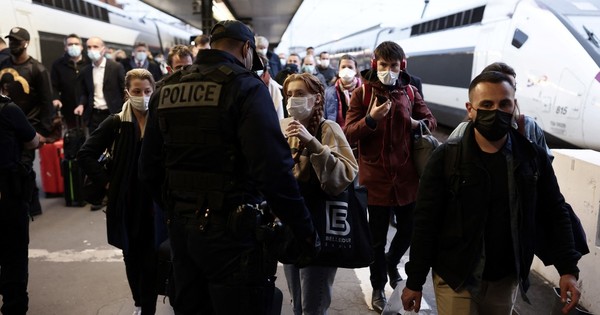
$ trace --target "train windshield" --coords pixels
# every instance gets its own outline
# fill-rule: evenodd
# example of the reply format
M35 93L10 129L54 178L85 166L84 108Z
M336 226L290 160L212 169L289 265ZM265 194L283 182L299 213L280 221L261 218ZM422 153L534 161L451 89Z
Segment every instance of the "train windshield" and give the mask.
M596 63L600 66L600 0L581 0L577 1L557 0L540 0L547 5L546 7L556 15L571 32Z
M573 25L576 31L594 47L600 52L600 16L567 16L567 17Z

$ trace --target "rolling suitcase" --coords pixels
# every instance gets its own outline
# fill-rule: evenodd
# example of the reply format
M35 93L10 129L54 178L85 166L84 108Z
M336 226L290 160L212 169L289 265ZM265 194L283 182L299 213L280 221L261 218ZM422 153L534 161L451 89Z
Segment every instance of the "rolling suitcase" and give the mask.
M48 195L61 195L64 191L64 186L61 168L61 161L63 154L63 140L59 140L52 143L45 144L39 149L40 161L40 176L41 178L43 191Z
M62 164L62 168L64 181L64 195L67 207L83 207L86 203L83 196L83 184L84 176L83 172L75 159L64 159L61 164Z
M83 125L81 116L76 116L76 127L68 129L65 134L63 139L64 143L64 158L67 159L74 160L79 150L84 143L86 139L84 130L82 126Z

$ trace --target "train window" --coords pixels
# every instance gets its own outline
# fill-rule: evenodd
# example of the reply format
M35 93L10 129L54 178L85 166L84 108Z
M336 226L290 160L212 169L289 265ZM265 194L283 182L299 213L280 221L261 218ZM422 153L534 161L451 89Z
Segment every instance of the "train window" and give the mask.
M64 10L69 11L73 11L73 7L72 0L64 0L63 2L64 6Z
M59 9L63 9L64 7L63 0L54 0L54 6Z
M524 33L524 32L517 28L514 33L512 41L512 45L517 48L521 48L522 45L527 41L528 37L528 35Z

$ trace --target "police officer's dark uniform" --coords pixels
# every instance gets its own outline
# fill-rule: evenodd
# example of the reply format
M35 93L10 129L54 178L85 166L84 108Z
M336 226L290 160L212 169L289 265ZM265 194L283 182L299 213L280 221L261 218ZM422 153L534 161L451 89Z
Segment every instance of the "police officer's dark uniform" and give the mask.
M30 142L37 136L35 129L31 126L22 110L8 98L0 95L0 149L0 200L0 293L3 297L3 304L0 310L3 314L25 314L28 308L27 282L28 278L28 250L29 236L28 225L29 221L28 204L31 194L30 168L25 166L21 161L21 153L24 143Z
M172 246L176 294L175 310L177 314L264 314L268 312L267 301L272 294L275 266L264 263L260 245L255 237L256 211L239 205L255 205L266 199L279 218L290 225L296 236L302 239L315 240L312 223L292 173L293 161L287 144L280 130L278 120L267 88L257 75L246 69L253 55L252 69L263 68L254 45L254 33L239 21L222 21L213 28L211 43L216 45L223 37L250 44L241 48L246 66L235 56L223 50L201 50L194 64L165 78L165 85L153 95L140 160L140 178L160 195L158 189L162 186L167 208L170 213L169 232Z

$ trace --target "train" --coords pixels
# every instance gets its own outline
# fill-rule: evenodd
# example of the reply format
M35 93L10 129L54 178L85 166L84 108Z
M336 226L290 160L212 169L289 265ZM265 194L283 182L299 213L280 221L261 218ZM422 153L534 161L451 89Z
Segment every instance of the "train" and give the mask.
M465 105L469 83L488 64L498 61L504 62L515 68L517 85L516 97L520 112L533 117L544 131L548 140L556 147L573 147L600 150L600 38L600 0L474 0L446 4L425 1L424 16L404 25L377 25L337 40L316 46L316 51L329 51L333 59L349 54L354 55L363 69L369 66L374 48L380 43L387 40L395 41L402 46L407 55L408 72L421 78L425 100L440 123L453 128L466 117Z
M201 31L182 22L175 23L175 25L154 19L139 17L114 5L95 0L3 0L0 22L0 33L2 37L7 36L11 28L17 26L27 29L31 37L28 53L50 69L53 61L64 54L64 39L69 34L74 33L82 37L84 48L86 39L93 36L97 36L103 39L107 47L131 52L133 44L137 42L146 42L153 54L166 53L167 49L177 44L189 45L191 37L201 33Z

